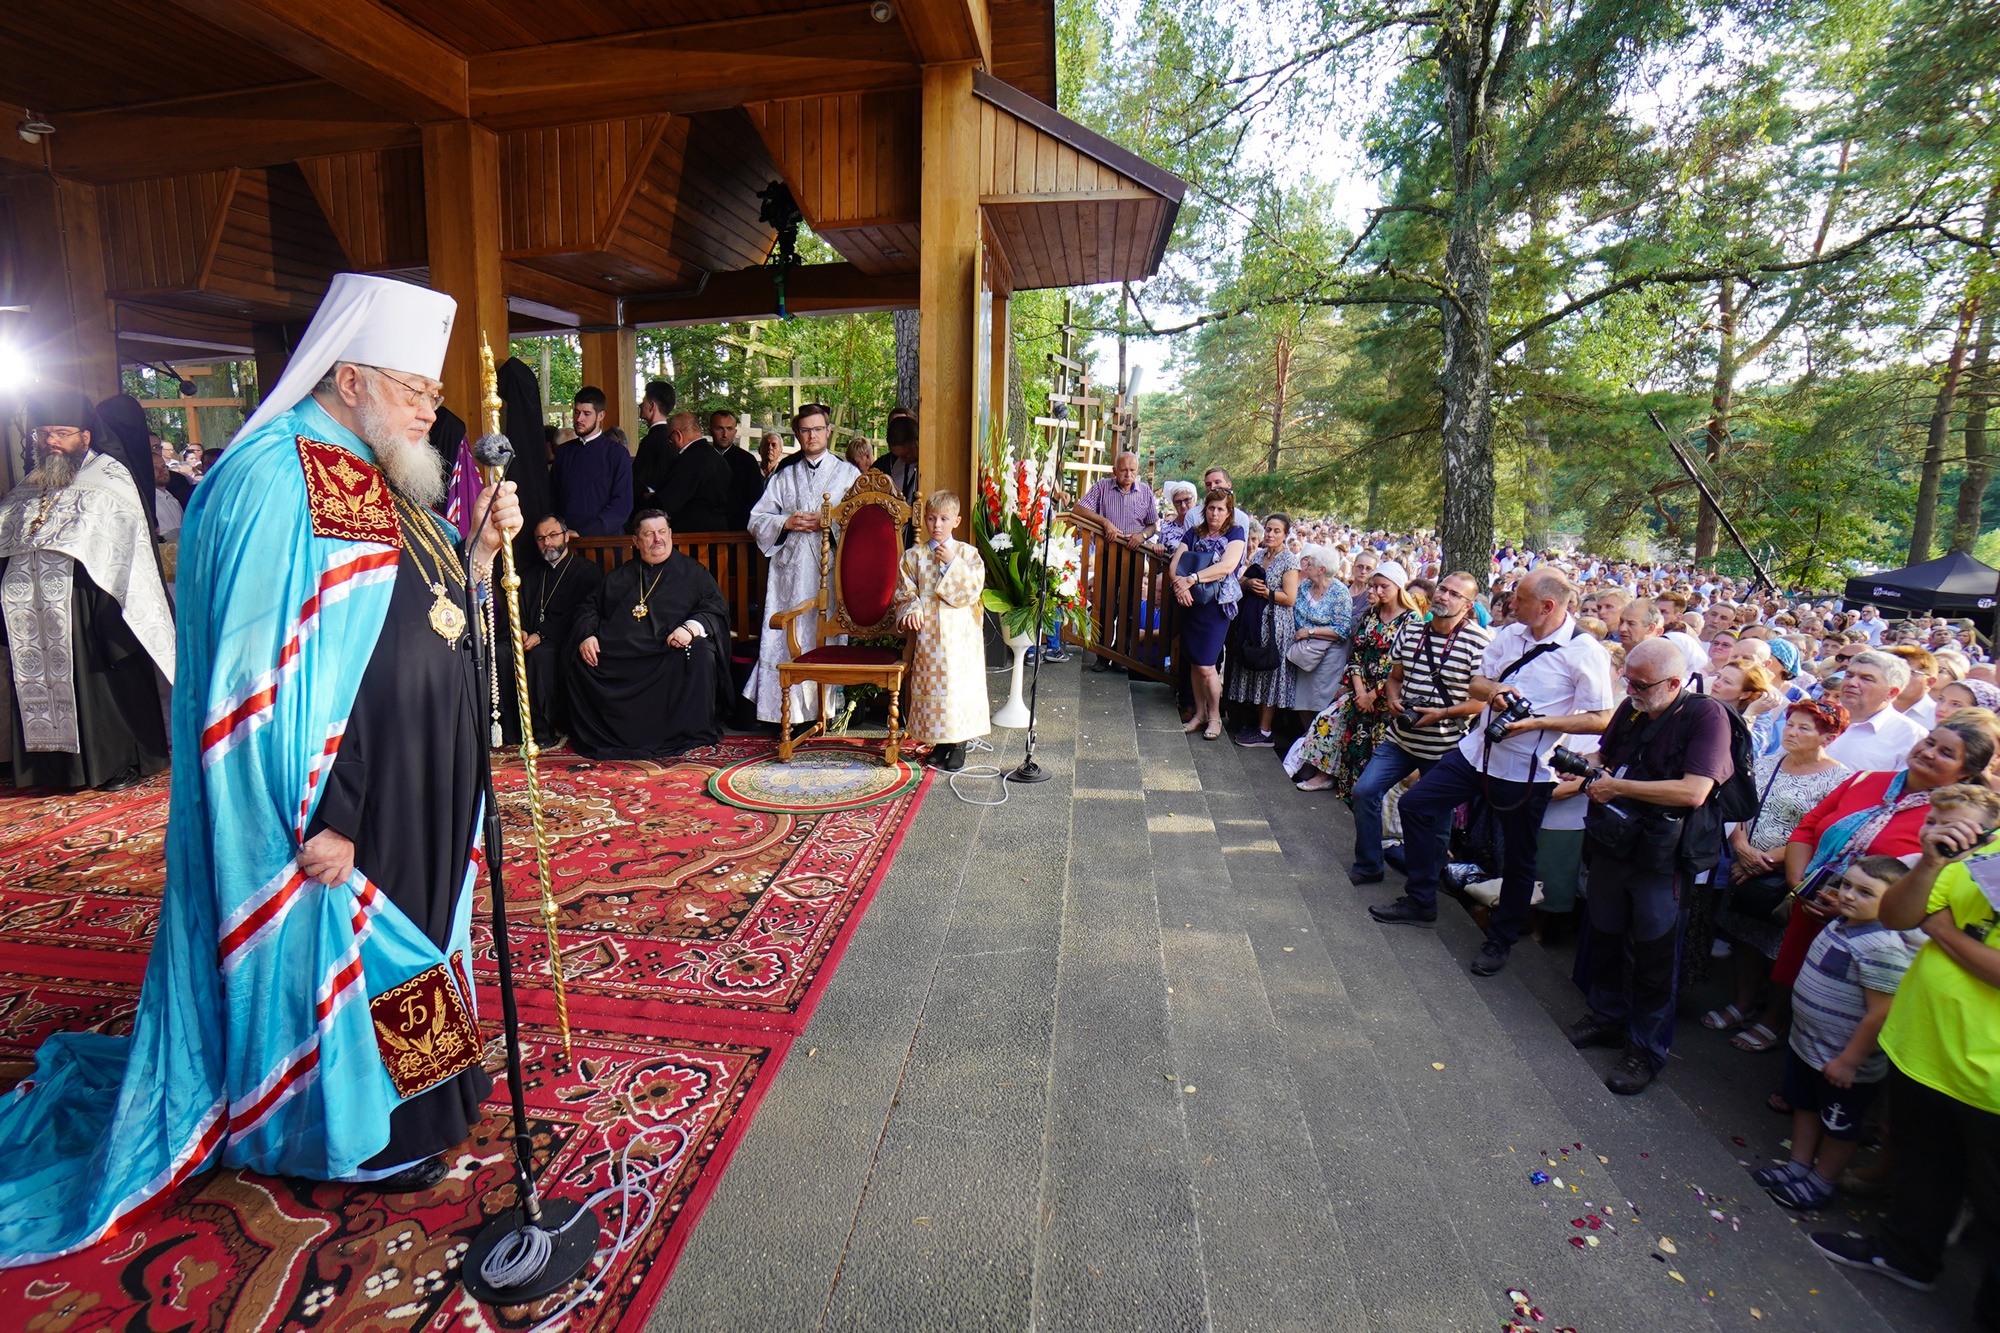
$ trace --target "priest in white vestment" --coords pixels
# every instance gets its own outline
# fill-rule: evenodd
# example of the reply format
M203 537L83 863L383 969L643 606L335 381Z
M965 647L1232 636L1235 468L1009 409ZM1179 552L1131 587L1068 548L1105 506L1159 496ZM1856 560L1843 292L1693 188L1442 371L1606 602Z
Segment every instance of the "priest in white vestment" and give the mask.
M785 630L771 628L771 616L813 602L819 594L822 550L821 505L840 502L860 473L853 465L830 454L830 415L822 405L808 404L795 415L792 427L802 449L773 473L749 518L749 529L770 563L758 662L743 693L755 702L758 720L771 723L781 722L783 703L777 667L791 658ZM817 686L795 685L791 720L810 721L817 717ZM801 642L817 643L818 615L810 612L796 621ZM841 636L827 642L845 642Z
M10 650L13 693L12 760L14 785L123 790L168 767L168 737L158 680L172 681L175 667L175 621L160 576L149 523L133 478L123 464L100 448L108 438L87 399L77 392L40 394L28 405L34 468L0 503L0 642Z

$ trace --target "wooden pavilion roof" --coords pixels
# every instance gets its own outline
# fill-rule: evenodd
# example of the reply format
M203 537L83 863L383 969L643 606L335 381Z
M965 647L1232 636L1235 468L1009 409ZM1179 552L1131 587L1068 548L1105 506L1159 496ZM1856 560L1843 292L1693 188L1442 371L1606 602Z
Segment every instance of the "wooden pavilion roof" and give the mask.
M0 6L0 116L44 118L56 127L39 145L0 135L0 173L44 173L90 185L120 337L134 355L248 346L252 324L302 321L340 269L428 278L423 126L468 119L500 135L501 250L506 291L516 331L710 320L762 314L768 286L745 278L769 253L775 234L759 220L758 190L782 177L813 228L849 261L800 275L793 304L804 312L915 305L922 175L920 83L926 62L976 59L982 112L982 202L1015 288L1139 278L1156 267L1180 199L1180 182L1055 113L1054 0L893 0L889 13L860 0L237 0L48 0L36 6ZM6 192L0 190L0 242L8 232Z

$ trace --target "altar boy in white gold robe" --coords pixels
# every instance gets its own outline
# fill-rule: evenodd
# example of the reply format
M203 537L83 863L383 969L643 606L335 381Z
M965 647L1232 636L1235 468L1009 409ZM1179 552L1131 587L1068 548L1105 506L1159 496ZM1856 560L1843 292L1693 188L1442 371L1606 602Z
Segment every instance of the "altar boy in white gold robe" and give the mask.
M964 767L964 743L991 730L980 609L986 574L976 547L952 539L961 518L961 501L956 494L942 489L929 496L923 515L923 544L903 552L895 604L902 629L916 635L907 730L911 742L934 745L929 763L950 772Z

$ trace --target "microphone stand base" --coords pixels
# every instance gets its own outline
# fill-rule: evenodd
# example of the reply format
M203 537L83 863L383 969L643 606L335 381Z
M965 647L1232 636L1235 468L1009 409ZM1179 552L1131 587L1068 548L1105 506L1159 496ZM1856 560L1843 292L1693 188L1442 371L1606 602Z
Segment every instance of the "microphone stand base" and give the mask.
M535 1301L566 1286L584 1272L597 1252L601 1223L594 1215L564 1231L558 1230L584 1209L579 1200L542 1198L543 1229L553 1232L551 1253L540 1272L521 1285L499 1288L489 1285L479 1273L482 1262L506 1237L528 1226L523 1210L517 1206L500 1213L479 1233L465 1254L460 1268L464 1288L474 1299L490 1306L516 1306Z
M1041 767L1031 758L1027 758L1016 768L1005 775L1005 781L1022 784L1036 784L1050 780L1053 775Z

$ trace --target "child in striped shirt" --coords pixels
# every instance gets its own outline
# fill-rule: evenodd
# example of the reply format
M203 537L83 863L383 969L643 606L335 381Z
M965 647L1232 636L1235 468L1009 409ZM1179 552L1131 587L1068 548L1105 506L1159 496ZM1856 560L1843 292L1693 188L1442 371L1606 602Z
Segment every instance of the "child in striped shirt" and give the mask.
M1840 915L1815 938L1793 990L1794 1019L1781 1093L1794 1110L1791 1160L1752 1174L1782 1206L1803 1210L1822 1208L1837 1195L1837 1181L1856 1153L1862 1133L1862 1119L1887 1073L1887 1059L1877 1043L1895 991L1915 954L1902 933L1886 929L1878 919L1880 898L1907 868L1895 857L1877 855L1859 858L1825 896ZM1946 787L1934 794L1934 803L1960 788Z

